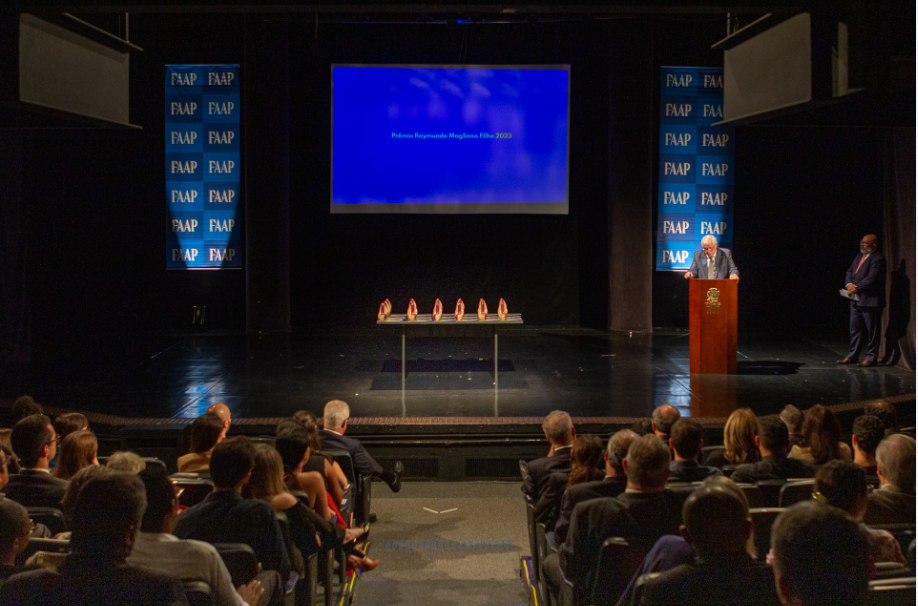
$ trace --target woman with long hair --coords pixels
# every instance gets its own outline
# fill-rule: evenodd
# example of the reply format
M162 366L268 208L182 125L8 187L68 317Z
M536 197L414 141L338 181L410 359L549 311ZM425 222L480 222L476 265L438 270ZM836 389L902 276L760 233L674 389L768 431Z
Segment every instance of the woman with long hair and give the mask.
M214 448L225 436L226 429L222 420L216 413L206 413L195 419L191 427L191 440L189 453L180 457L177 462L177 468L179 472L209 472L210 457Z
M51 475L64 480L69 480L80 470L89 466L100 466L97 457L98 444L95 435L88 431L76 431L66 436L61 443L60 450L57 464Z
M585 482L602 480L606 475L602 467L604 450L602 442L599 437L592 434L584 434L576 438L571 453L571 470L567 482L568 487Z
M326 487L332 495L336 503L340 505L344 492L349 487L349 482L341 466L335 461L333 456L323 454L321 442L318 430L318 423L316 418L312 413L305 411L298 411L293 415L293 420L300 423L309 433L310 457L303 469L307 470L318 471L325 477Z
M803 439L805 446L793 446L787 457L812 461L817 467L831 460L853 460L851 451L847 444L841 442L841 425L834 413L824 406L817 404L806 412L802 429Z
M255 463L250 480L243 488L243 493L246 497L264 500L270 504L276 512L282 512L286 514L290 527L291 539L301 554L309 555L318 551L321 543L331 544L340 541L348 554L348 564L363 571L373 570L379 564L379 560L371 560L361 551L355 548L353 541L363 533L363 529L346 529L340 539L333 525L308 508L299 500L287 491L284 480L284 466L280 455L276 449L265 444L258 444L255 448ZM293 551L293 560L299 572L303 572L303 560ZM320 541L315 538L317 534L321 537Z
M724 450L716 450L705 459L704 466L722 467L726 465L737 465L758 462L761 458L755 439L758 433L758 422L754 413L748 408L740 408L731 412L723 429Z

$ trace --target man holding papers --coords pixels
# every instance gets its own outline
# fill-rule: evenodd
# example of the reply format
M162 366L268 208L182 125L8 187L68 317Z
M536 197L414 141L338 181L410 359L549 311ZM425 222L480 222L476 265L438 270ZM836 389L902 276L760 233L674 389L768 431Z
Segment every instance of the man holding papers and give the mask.
M843 292L850 299L850 348L846 357L838 361L839 364L856 364L862 348L866 347L865 359L857 365L864 367L875 366L878 357L882 311L886 303L886 259L877 249L877 236L869 233L860 240L860 253L854 260L847 272L845 280L846 286Z

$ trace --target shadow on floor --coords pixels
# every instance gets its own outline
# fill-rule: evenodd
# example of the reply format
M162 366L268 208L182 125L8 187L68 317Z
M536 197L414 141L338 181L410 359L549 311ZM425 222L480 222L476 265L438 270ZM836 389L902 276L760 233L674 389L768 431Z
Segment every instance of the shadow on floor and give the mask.
M770 361L759 361L737 362L737 374L742 375L790 375L797 374L798 369L804 365L802 363L792 362Z

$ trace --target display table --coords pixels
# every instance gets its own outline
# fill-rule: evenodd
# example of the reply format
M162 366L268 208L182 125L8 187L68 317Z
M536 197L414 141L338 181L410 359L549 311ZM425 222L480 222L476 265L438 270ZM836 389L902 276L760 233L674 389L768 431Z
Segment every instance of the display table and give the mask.
M464 316L461 321L457 321L452 314L448 315L444 313L440 320L434 321L430 314L419 314L415 320L409 321L406 314L392 314L385 320L377 320L377 326L401 326L401 368L402 386L404 391L406 375L406 345L407 333L411 331L417 333L429 333L433 331L447 335L453 331L467 332L474 332L473 328L489 328L494 340L494 381L496 390L498 379L498 355L499 345L497 328L501 325L512 324L523 324L521 314L508 313L506 320L500 320L496 313L489 313L486 320L479 320L476 312Z

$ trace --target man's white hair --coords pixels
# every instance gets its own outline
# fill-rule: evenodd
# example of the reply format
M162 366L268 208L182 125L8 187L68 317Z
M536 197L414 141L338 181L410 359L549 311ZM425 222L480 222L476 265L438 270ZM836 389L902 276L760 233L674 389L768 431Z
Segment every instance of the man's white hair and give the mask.
M706 241L712 243L715 247L719 244L715 236L711 235L705 235L701 240L701 244L704 245Z
M344 422L349 418L349 407L346 402L339 400L331 400L325 405L324 412L324 429L337 429L343 426Z

